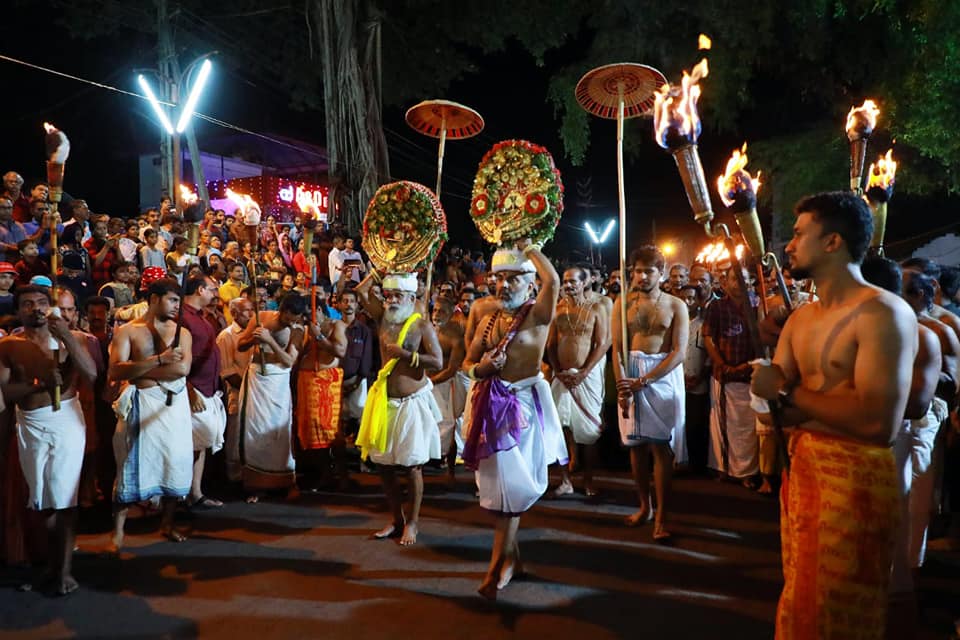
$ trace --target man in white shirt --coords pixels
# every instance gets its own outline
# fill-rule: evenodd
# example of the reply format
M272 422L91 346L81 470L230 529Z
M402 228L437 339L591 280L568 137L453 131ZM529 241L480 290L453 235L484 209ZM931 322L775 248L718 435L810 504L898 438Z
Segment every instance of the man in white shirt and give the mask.
M341 275L341 271L344 261L342 254L345 240L342 234L335 234L333 240L333 249L329 250L328 265L330 278L332 285L336 285Z

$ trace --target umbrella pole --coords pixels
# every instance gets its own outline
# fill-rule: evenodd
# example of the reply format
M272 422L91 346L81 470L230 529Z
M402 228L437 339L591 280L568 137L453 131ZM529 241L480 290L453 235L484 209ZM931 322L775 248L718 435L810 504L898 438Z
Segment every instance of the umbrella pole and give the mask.
M623 85L618 83L617 140L617 165L618 187L619 217L619 263L621 283L621 290L619 298L621 321L620 325L621 335L621 365L623 377L627 377L629 352L627 325L627 294L629 290L629 283L626 270L626 212L624 182L623 155L623 134L624 112Z
M438 151L437 181L435 193L439 201L441 191L441 181L446 138L446 118L444 114L442 119Z

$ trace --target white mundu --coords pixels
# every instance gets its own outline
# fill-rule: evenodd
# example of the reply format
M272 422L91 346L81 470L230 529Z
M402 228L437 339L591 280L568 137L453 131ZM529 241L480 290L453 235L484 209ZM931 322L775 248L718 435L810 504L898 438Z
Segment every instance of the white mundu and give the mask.
M185 377L152 387L140 388L128 383L113 405L118 421L113 443L118 470L115 491L115 502L122 504L144 501L156 496L171 497L184 497L189 493L193 470L193 441L189 402L187 397ZM171 404L167 405L169 388Z
M441 412L433 395L433 385L428 379L427 384L412 394L402 398L387 397L387 439L385 452L370 451L370 459L376 464L407 467L413 467L441 457L441 445L438 424L442 417Z
M36 510L72 508L77 505L78 489L86 439L86 429L80 403L77 397L62 401L60 410L55 412L51 406L28 410L17 409L17 434L20 465L29 489L29 508Z
M600 438L602 427L601 417L604 393L604 375L605 355L591 370L581 384L569 389L557 377L552 381L551 388L561 425L570 429L576 444L592 445ZM575 368L562 373L578 373Z

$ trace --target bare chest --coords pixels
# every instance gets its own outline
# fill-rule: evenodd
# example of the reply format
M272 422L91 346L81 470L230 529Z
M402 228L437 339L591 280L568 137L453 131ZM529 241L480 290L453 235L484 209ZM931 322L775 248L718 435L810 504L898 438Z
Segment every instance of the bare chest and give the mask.
M672 306L662 299L667 294L662 294L656 300L636 299L628 305L627 314L627 326L630 333L648 336L657 335L662 335L671 327L673 320Z
M843 383L852 384L856 359L859 346L856 334L856 326L857 314L856 310L846 310L827 312L817 311L809 314L804 318L804 322L796 327L792 338L791 345L798 368L806 386L819 391L827 391ZM882 348L882 344L875 347Z

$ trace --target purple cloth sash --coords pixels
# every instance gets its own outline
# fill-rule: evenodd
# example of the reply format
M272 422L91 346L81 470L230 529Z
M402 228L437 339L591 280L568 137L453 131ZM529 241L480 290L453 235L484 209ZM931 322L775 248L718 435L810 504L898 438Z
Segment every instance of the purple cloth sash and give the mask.
M470 470L476 470L481 460L501 451L508 450L518 445L521 432L527 426L519 401L516 396L496 374L475 383L471 403L471 419L462 455L466 468ZM534 303L528 302L518 312L511 327L497 346L498 350L505 352Z

